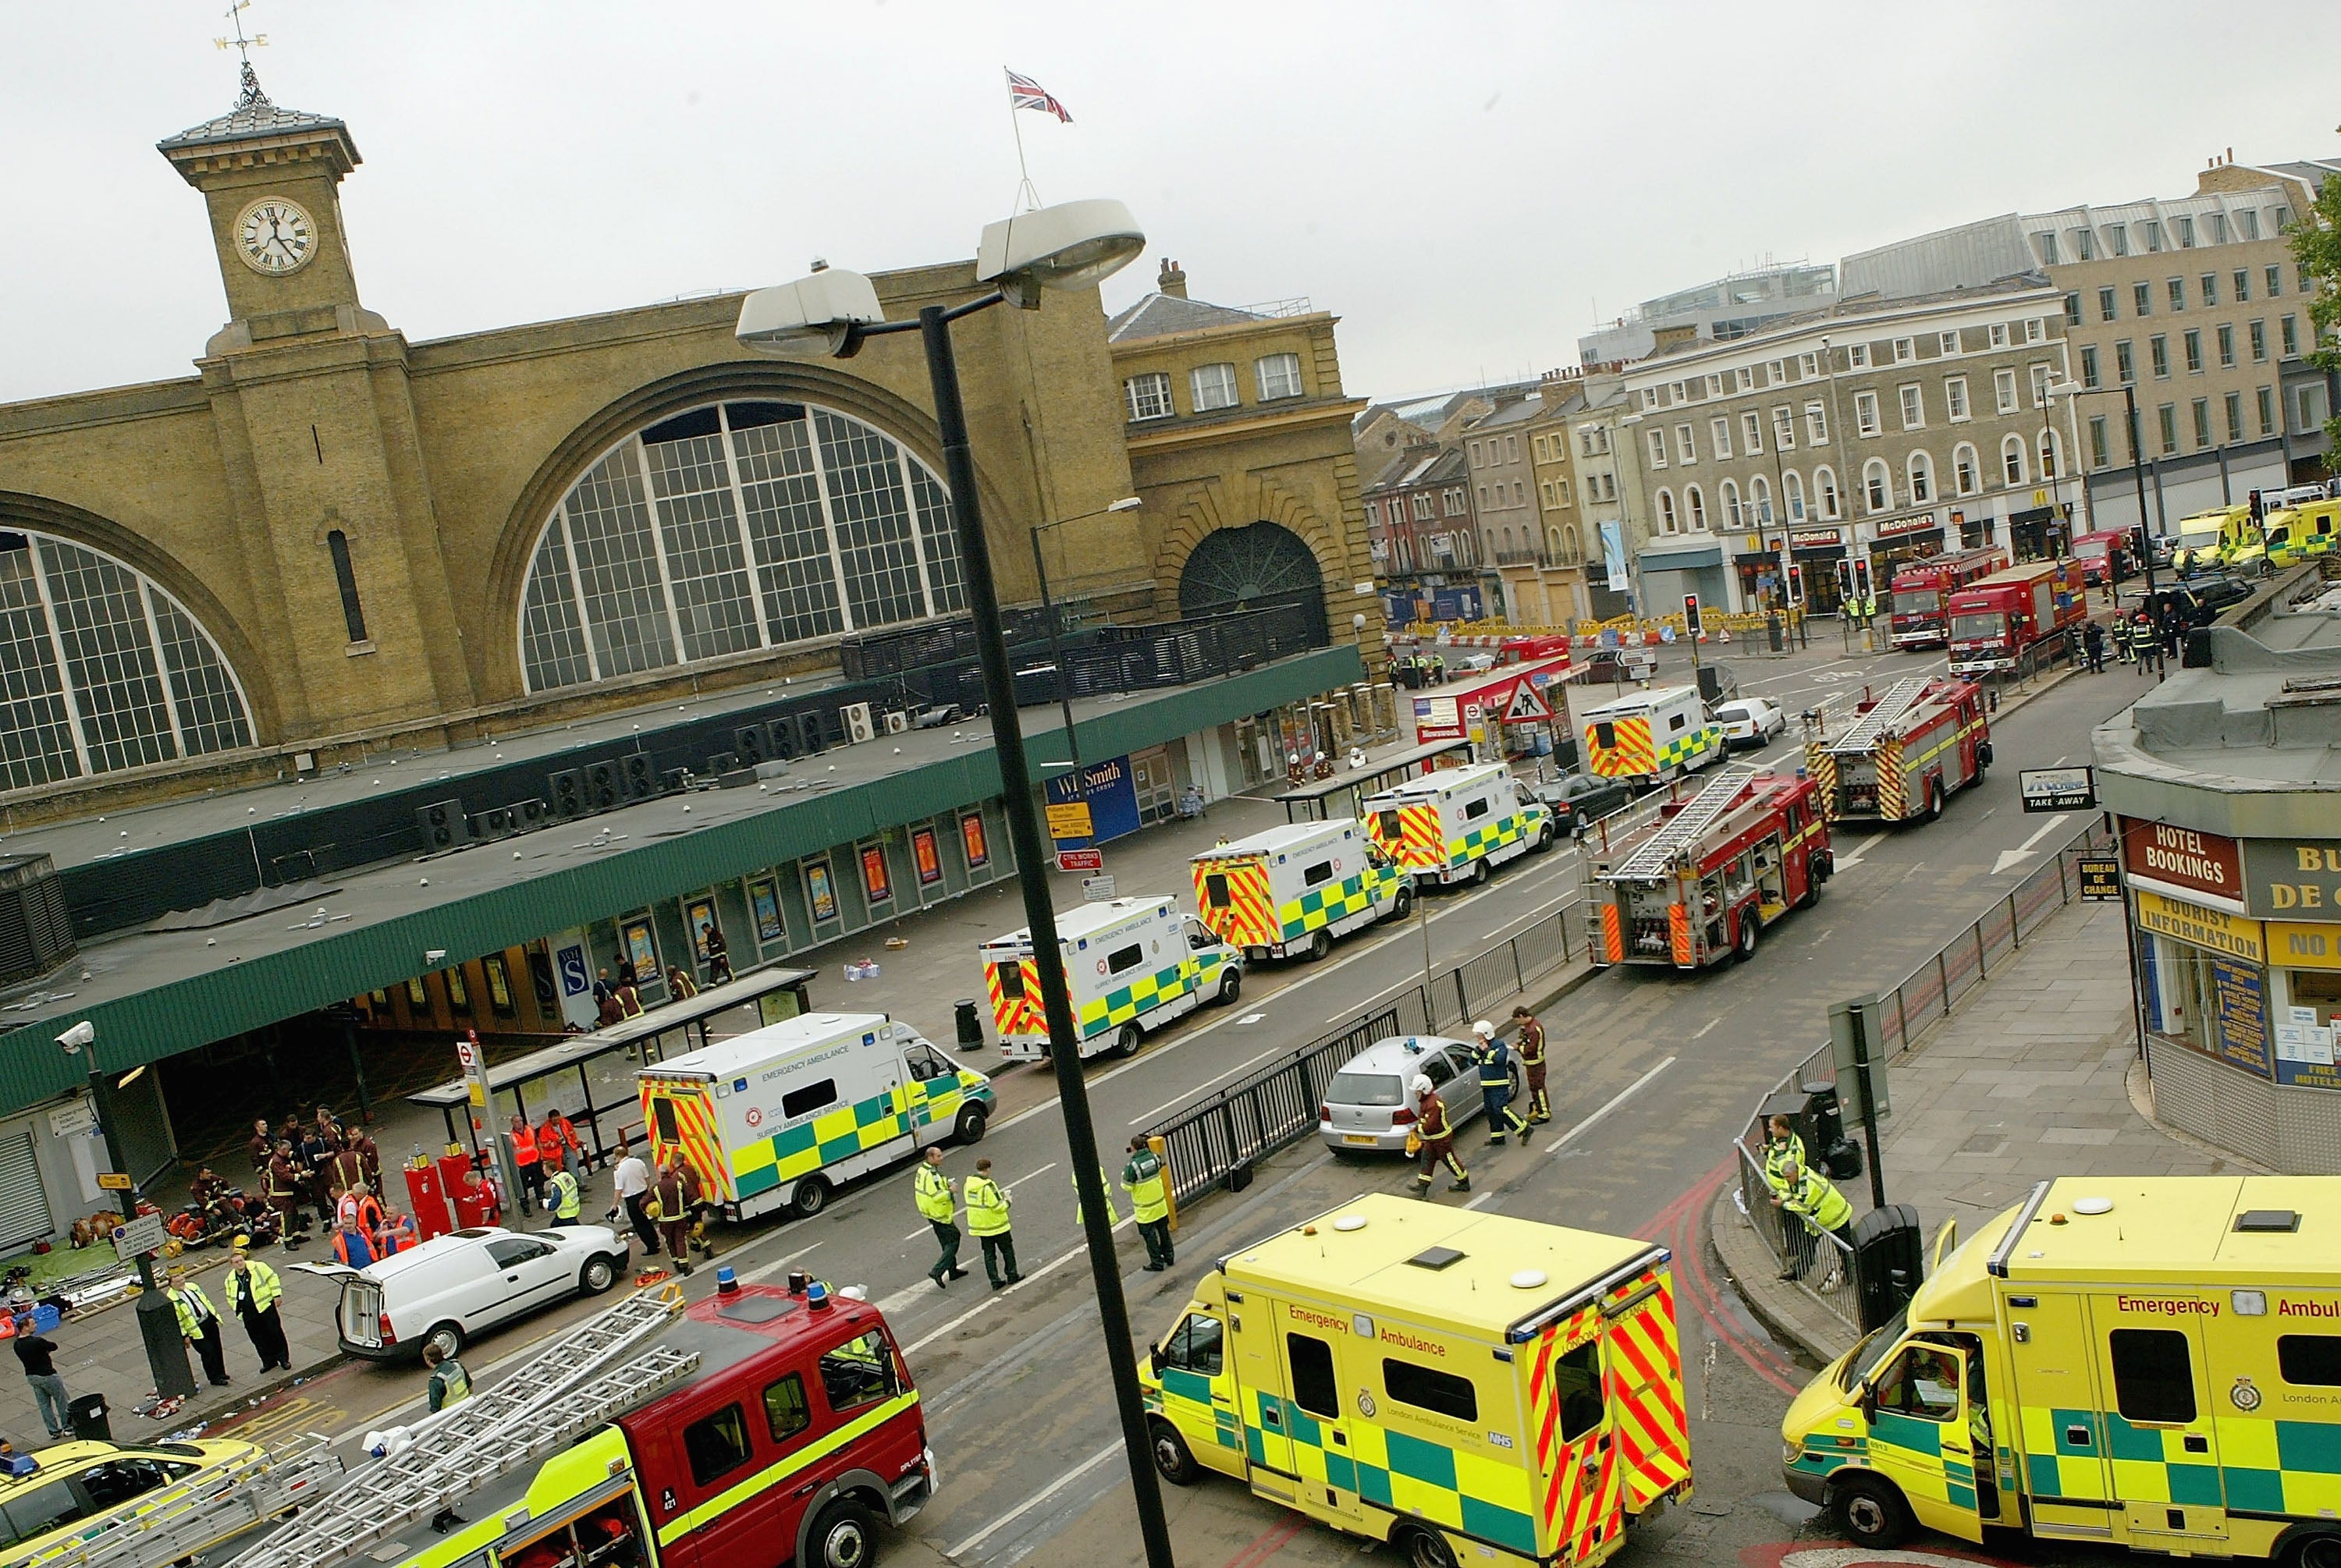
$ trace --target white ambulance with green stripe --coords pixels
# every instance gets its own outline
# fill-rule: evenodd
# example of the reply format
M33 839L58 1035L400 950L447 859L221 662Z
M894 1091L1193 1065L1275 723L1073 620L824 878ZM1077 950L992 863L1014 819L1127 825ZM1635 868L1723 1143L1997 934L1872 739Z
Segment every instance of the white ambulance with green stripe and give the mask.
M1110 1051L1125 1057L1138 1052L1144 1033L1159 1029L1210 1000L1231 1005L1240 993L1243 958L1169 896L1123 898L1083 905L1056 916L1058 944L1080 1035L1079 1056L1084 1059ZM980 951L1003 1057L1011 1063L1047 1058L1051 1043L1040 988L1040 973L1029 927L1020 928L983 945Z
M662 1061L637 1073L643 1119L658 1166L680 1153L697 1173L704 1197L734 1221L785 1207L803 1216L820 1212L837 1186L948 1140L970 1144L981 1139L994 1100L988 1077L960 1064L910 1026L882 1014L811 1013Z

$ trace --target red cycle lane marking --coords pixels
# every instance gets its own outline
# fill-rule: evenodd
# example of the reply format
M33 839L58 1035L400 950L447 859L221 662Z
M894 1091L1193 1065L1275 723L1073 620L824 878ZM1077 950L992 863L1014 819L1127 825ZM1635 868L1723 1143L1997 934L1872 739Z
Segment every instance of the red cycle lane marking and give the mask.
M1229 1561L1224 1568L1256 1568L1278 1553L1306 1527L1308 1522L1303 1515L1287 1513Z
M1666 1206L1639 1234L1646 1239L1669 1241L1679 1265L1679 1295L1688 1300L1710 1332L1762 1378L1793 1398L1801 1387L1790 1380L1795 1369L1780 1357L1744 1336L1728 1322L1715 1285L1705 1265L1698 1217L1729 1176L1733 1162L1728 1157Z

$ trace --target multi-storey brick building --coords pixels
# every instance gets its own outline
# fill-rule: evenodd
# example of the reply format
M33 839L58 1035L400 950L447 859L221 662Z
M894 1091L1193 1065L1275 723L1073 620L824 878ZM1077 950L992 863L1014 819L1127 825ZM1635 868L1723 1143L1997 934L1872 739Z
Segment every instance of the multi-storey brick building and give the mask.
M1476 581L1480 561L1465 453L1419 434L1366 485L1364 509L1376 574L1389 595L1408 601L1410 619L1431 617L1439 591ZM1462 608L1452 597L1448 605Z

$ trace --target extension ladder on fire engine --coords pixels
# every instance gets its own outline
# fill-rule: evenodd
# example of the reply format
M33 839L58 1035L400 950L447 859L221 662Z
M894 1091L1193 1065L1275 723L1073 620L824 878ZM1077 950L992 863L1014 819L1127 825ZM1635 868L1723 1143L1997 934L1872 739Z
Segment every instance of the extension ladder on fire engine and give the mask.
M195 1554L328 1493L344 1466L322 1434L304 1433L224 1464L206 1466L186 1479L144 1494L108 1512L76 1521L77 1533L69 1541L25 1555L0 1555L6 1568L155 1568Z
M1612 880L1647 880L1665 874L1679 849L1695 843L1726 814L1758 771L1752 766L1731 767L1710 780L1697 796L1667 819L1622 862L1607 874Z
M1902 717L1917 702L1930 678L1917 675L1899 681L1872 705L1852 728L1826 746L1832 754L1863 754L1872 749L1888 727Z
M639 1292L568 1333L494 1385L410 1427L411 1445L380 1461L363 1464L328 1500L302 1513L234 1561L238 1568L326 1568L454 1506L481 1485L566 1446L597 1425L691 1375L700 1355L655 1345L632 1360L618 1361L664 1327L684 1305L678 1285Z

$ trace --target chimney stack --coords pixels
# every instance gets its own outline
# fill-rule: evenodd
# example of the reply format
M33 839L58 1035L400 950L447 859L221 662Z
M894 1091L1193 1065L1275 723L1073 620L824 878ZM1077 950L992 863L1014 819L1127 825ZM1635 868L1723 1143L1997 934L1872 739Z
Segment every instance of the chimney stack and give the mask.
M1167 296L1183 300L1187 298L1187 277L1180 264L1174 260L1165 258L1161 263L1158 280L1158 292Z

